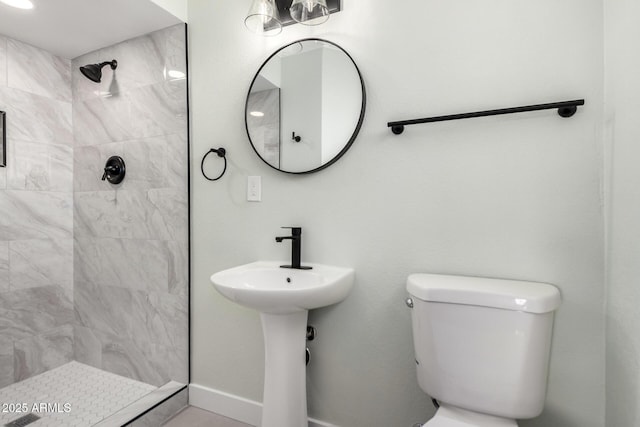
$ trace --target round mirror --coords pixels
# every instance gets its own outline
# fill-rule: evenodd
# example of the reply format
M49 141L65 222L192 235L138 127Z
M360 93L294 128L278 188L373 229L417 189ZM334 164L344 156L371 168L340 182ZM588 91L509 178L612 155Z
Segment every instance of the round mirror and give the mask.
M364 118L365 106L365 92L364 83L355 62L344 50L334 43L318 39L304 39L281 48L267 59L253 79L246 101L245 116L247 132L253 148L263 161L274 168L287 173L300 174L313 172L326 168L340 158L348 149L356 138Z

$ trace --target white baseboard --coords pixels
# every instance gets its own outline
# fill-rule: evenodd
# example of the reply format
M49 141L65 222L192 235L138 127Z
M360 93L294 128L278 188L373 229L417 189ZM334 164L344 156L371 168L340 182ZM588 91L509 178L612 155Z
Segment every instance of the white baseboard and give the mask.
M224 392L196 384L189 384L189 404L196 407L254 426L259 426L260 424L262 409L262 404L258 402L247 399ZM309 418L309 427L338 427L340 426Z

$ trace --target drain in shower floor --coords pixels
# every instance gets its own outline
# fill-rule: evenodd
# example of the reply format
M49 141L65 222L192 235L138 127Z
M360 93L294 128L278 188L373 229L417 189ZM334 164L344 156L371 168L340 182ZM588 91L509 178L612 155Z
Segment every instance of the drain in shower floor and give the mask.
M28 425L40 419L40 417L36 415L32 414L28 414L26 415L21 417L11 422L4 425L6 427L23 427Z

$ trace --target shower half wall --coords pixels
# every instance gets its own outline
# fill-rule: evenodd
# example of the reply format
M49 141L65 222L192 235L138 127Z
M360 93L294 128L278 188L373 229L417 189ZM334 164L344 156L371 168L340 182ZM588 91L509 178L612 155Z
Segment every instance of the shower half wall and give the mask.
M7 111L7 168L0 168L0 389L74 361L157 387L172 381L188 383L188 154L185 26L181 24L111 46L69 61L19 41L0 36L0 110ZM114 154L124 158L127 168L126 178L120 185L113 185L101 180L106 159ZM117 70L104 69L102 83L96 84L82 77L78 66L117 58Z

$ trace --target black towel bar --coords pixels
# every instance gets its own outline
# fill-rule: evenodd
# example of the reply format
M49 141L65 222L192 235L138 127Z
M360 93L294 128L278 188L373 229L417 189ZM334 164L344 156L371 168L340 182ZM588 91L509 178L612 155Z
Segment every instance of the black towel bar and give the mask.
M401 134L404 130L404 126L418 124L443 121L463 119L487 116L508 114L525 112L548 109L557 109L560 116L565 118L573 116L577 110L577 106L585 105L584 99L567 101L516 107L475 112L440 116L410 120L389 122L387 126L391 128L392 132L397 135Z

